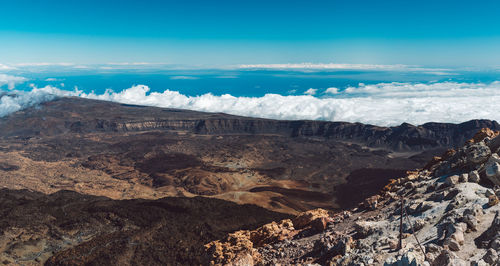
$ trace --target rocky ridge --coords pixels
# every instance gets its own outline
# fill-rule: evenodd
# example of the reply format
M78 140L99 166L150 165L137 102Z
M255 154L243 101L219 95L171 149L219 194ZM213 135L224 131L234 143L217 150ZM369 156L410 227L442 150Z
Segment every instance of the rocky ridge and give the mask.
M484 129L479 132L461 148L448 151L440 157L436 157L423 169L408 172L406 177L391 180L380 194L367 199L357 207L347 211L330 214L324 210L318 209L303 213L294 218L268 224L255 230L234 232L222 239L208 243L205 247L207 252L207 263L214 265L288 265L292 264L307 265L313 264L326 265L500 265L500 187L500 169L499 165L500 139L499 133L488 129ZM399 248L400 223L403 216L402 239L403 246Z
M62 190L70 190L85 194L119 199L156 199L172 196L199 196L212 197L242 204L249 203L279 212L295 214L315 208L336 209L351 208L367 197L374 195L391 179L404 175L407 170L422 166L433 156L462 143L482 127L500 129L497 121L475 120L459 124L429 123L418 126L407 124L391 127L382 127L357 123L317 121L284 121L237 116L219 113L207 113L184 110L130 105L79 98L60 98L0 118L0 187L15 190L25 189L50 194Z
M131 132L157 130L171 131L176 130L186 131L197 134L217 135L232 134L269 134L290 137L313 137L339 140L360 143L369 147L383 147L398 151L420 151L438 147L452 147L460 145L471 136L480 128L490 128L494 130L500 130L500 126L496 121L484 120L473 120L459 124L429 122L418 126L405 123L398 126L384 127L359 123L298 120L279 120L244 117L219 113L208 113L186 110L140 106L71 97L66 97L47 102L38 106L19 111L6 117L0 118L0 132L4 132L0 137L5 138L30 138L59 135L69 133L122 132Z

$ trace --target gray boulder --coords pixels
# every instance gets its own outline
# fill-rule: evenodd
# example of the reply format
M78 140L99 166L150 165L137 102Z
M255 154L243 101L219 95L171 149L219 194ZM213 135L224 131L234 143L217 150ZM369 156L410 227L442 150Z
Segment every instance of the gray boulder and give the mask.
M481 259L482 260L477 261L473 261L471 262L471 266L488 266L489 264L485 262L485 261Z
M459 182L463 183L468 182L468 174L466 173L464 173L460 175L459 178Z
M445 180L445 184L450 185L448 186L453 186L459 183L459 176L457 175L450 175L452 176L448 176Z
M491 249L488 249L486 253L483 257L482 260L483 260L491 265L492 265L497 262L498 262L499 258L498 253L494 250L490 248Z
M469 163L478 164L485 162L489 157L491 154L490 148L483 143L485 142L478 142L480 143L473 144L467 147L465 151L466 152L467 160Z
M480 182L480 177L478 171L474 170L475 171L471 171L468 176L468 180L469 182L478 183Z
M486 178L490 180L493 184L498 185L500 186L500 159L498 155L497 154L493 154L489 159L485 166L485 174Z
M441 253L431 264L433 266L453 265L469 265L464 261L462 260L456 255L452 252L444 249Z
M417 258L418 257L414 252L416 251L409 251L400 256L397 258L389 258L385 261L384 266L414 266L421 265L423 264L419 262Z
M499 135L495 137L488 142L488 146L489 146L491 151L498 152L498 150L500 147L500 135Z

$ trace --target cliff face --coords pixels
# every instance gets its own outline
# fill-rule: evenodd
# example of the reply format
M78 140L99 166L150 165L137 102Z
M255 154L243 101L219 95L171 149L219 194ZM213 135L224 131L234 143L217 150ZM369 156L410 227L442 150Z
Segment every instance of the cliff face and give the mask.
M428 123L418 126L408 124L392 127L382 127L357 123L314 121L284 121L265 119L242 117L218 113L206 113L183 110L136 106L75 98L64 98L43 104L43 108L33 108L22 111L0 120L1 137L22 137L49 136L67 133L117 132L161 130L168 131L185 131L196 134L221 135L238 134L277 135L287 137L310 137L330 139L348 142L352 142L375 148L388 148L394 151L421 151L438 147L456 147L461 145L481 128L500 129L500 125L496 121L482 120L474 120L459 124L439 123Z
M199 134L274 134L292 137L315 137L333 139L344 141L351 141L364 144L370 147L380 147L389 148L396 151L418 151L436 147L455 147L462 144L481 128L490 128L495 130L500 128L499 124L495 121L483 120L474 120L459 124L429 123L419 126L405 124L395 127L381 127L356 123L312 121L283 121L243 118L210 118L201 120L165 120L116 124L114 130L138 130L138 131L155 129L168 130L187 130Z

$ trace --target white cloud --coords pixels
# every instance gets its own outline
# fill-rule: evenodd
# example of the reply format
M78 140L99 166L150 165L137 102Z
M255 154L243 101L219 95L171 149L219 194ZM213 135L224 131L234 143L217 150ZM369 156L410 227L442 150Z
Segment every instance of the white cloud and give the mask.
M330 63L298 63L276 64L252 64L230 65L220 66L222 65L180 65L165 63L135 62L112 62L101 64L80 64L69 62L23 62L25 63L5 64L0 64L0 70L21 70L26 69L40 71L58 69L79 69L83 70L87 69L102 70L134 70L149 69L182 70L207 69L234 70L253 70L257 69L270 70L283 70L309 72L321 71L350 70L394 71L402 71L426 73L433 75L458 75L454 72L459 69L428 68L412 65L395 64L391 65L375 64L352 64ZM232 74L227 76L223 75L218 78L233 78Z
M392 65L370 64L350 64L328 63L289 63L287 64L248 64L238 65L237 69L238 68L243 69L261 69L284 70L310 71L333 70L370 70L393 71L402 71L425 72L431 74L439 75L443 75L452 74L450 69L432 68L425 68L417 66L409 65L396 64Z
M3 71L8 70L13 70L17 68L15 68L4 64L0 64L0 70L5 70Z
M388 98L424 98L441 97L445 98L450 97L485 97L491 94L498 93L500 92L500 81L496 81L488 84L482 83L467 83L449 82L427 83L405 83L393 82L389 83L367 84L360 83L358 87L348 87L338 96L351 98L354 97L365 97Z
M58 81L60 80L56 78L46 78L45 81L49 82Z
M64 66L62 67L73 66L74 64L75 63L59 62L54 63L48 62L27 62L25 63L20 63L14 64L15 66L24 67L37 67L56 66Z
M500 82L485 83L467 83L444 82L425 84L397 83L363 84L340 91L330 97L320 98L309 95L288 96L273 94L267 94L261 97L237 97L227 94L219 96L208 94L197 96L186 96L177 91L167 90L160 92L150 92L149 87L141 84L119 92L109 90L102 94L86 93L77 90L73 91L62 90L49 86L42 88L34 88L29 92L15 92L16 96L3 96L0 100L0 116L43 101L52 99L50 95L65 96L78 96L88 98L105 100L123 103L173 108L177 108L211 112L223 112L237 115L278 119L303 119L337 121L359 122L380 125L396 125L406 122L414 124L421 124L432 121L437 122L462 122L473 119L492 119L500 122Z
M367 64L349 64L327 63L289 63L287 64L245 64L237 66L243 69L336 69L340 70L345 69L398 69L407 68L407 65L389 65Z
M158 63L138 62L109 62L111 63L101 64L86 65L87 68L92 68L106 70L125 70L142 69L146 69L163 68L168 65L164 63Z
M4 74L0 74L0 87L6 85L7 85L9 89L13 89L15 86L16 85L25 82L27 79L23 77L10 75Z
M170 79L173 80L196 80L200 78L193 76L192 76L171 76Z
M90 69L90 67L85 65L74 65L73 68L75 69L79 69L83 70Z
M235 79L239 77L236 75L221 75L219 76L215 76L215 78L220 79Z
M338 94L339 92L338 88L334 87L329 87L331 88L327 88L325 91L325 93L332 94Z
M176 108L213 112L224 112L238 115L279 119L302 119L359 122L381 125L395 125L405 122L420 124L431 121L442 122L461 122L478 118L500 120L500 82L494 82L489 84L444 82L429 84L389 83L351 87L349 92L339 92L338 97L320 98L309 95L297 96L286 96L274 94L267 94L261 97L235 97L227 94L219 96L208 94L197 96L187 96L175 91L154 92L150 93L147 86L139 85L120 92L108 91L103 95L87 94L80 94L84 97L134 104Z
M70 92L61 90L51 86L47 86L43 88L39 88L33 87L32 91L13 91L12 93L8 93L0 94L0 118L11 113L48 101L52 100L58 96L71 96L79 94L79 91Z
M163 63L157 63L139 62L109 62L111 63L107 63L107 65L126 66L133 66L150 65L158 65Z
M119 70L135 69L152 68L167 66L163 63L134 62L113 62L102 64L79 64L68 62L25 62L23 63L19 63L8 65L4 65L0 64L0 70L7 70L16 69L20 70L27 69L38 71L43 71L49 69L86 69Z
M311 88L310 88L304 92L304 94L311 95L315 95L317 91L317 89Z
M424 72L423 70L424 73L433 75L442 76L456 76L460 74L456 73L455 73L443 71L428 71L428 70L427 68Z

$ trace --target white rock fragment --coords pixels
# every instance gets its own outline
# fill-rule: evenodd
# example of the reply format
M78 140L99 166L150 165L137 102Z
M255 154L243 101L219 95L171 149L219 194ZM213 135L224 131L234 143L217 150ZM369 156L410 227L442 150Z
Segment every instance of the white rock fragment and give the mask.
M445 180L445 184L450 185L448 186L453 186L459 183L459 178L461 178L457 175L450 175L452 176L448 176Z

